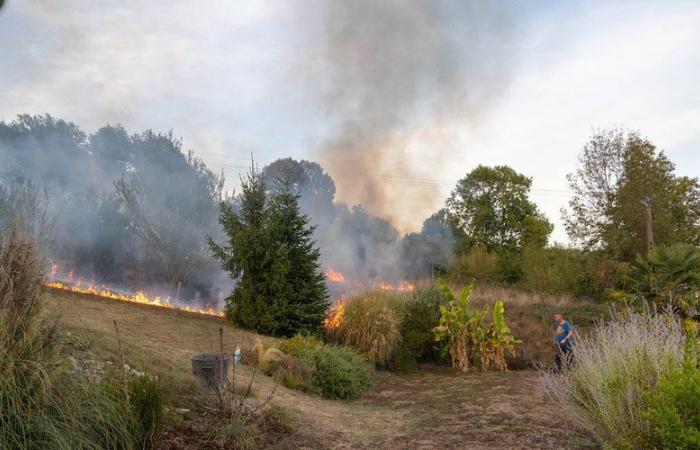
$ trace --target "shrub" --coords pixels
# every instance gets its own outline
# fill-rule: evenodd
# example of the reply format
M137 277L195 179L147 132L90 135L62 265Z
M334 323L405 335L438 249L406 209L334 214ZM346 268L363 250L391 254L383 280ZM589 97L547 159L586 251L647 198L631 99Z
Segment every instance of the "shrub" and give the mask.
M90 382L85 376L64 373L60 346L55 334L56 326L44 318L41 299L41 274L33 245L23 239L15 229L8 240L0 239L0 449L45 449L136 449L138 437L138 425L132 417L130 406L125 398L123 390L116 388L110 380L100 383Z
M314 336L308 335L296 334L296 335L281 342L280 346L280 350L287 354L295 357L299 357L307 350L316 348L324 344L323 342Z
M700 370L698 366L698 354L696 324L690 321L689 325L683 364L681 368L674 366L673 361L669 361L670 369L660 380L658 389L648 394L646 398L647 408L642 414L649 423L650 430L647 443L658 448L691 449L700 448Z
M624 315L616 313L608 323L599 323L588 339L580 339L575 349L576 361L573 367L563 375L543 374L543 383L560 411L567 411L567 419L587 430L600 441L614 448L643 447L645 437L649 435L649 422L643 417L644 399L673 368L680 366L684 352L684 337L677 318L664 314L638 313L632 311Z
M586 259L582 251L558 246L550 247L527 247L524 251L522 257L523 276L519 284L520 287L542 294L560 294L583 295L587 294L585 273Z
M373 364L384 365L389 361L401 341L400 324L400 316L397 311L400 307L400 298L381 291L376 291L353 297L345 303L343 319L335 333L342 344L352 346L366 354Z
M301 362L310 369L309 377L311 385L316 392L325 397L337 399L355 399L363 392L368 389L371 383L372 372L364 357L350 347L331 345L324 345L308 351L302 355Z
M474 246L465 253L461 255L451 272L451 277L455 279L465 281L473 279L484 280L491 280L495 281L498 277L498 255L481 246Z
M164 422L166 398L166 392L156 378L146 375L131 378L128 385L130 402L142 432L139 447L143 449L153 448L156 438L160 432Z
M417 287L414 292L412 298L406 300L402 310L401 327L401 342L392 359L390 365L392 369L403 371L412 371L416 369L417 363L429 361L440 362L440 349L434 338L433 330L439 323L440 312L439 308L444 302L444 296L434 284L422 287Z

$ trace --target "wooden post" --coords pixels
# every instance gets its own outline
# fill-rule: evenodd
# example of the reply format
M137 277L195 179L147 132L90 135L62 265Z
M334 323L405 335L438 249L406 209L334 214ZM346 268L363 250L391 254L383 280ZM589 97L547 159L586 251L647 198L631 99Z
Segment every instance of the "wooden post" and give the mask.
M646 239L646 243L647 253L651 252L654 248L653 223L653 217L652 213L651 202L649 197L642 201L645 206L645 221Z

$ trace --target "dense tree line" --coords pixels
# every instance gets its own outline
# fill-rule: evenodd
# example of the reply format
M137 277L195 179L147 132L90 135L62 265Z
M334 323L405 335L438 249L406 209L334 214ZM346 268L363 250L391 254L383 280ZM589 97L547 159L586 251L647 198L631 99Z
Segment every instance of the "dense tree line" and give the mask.
M608 291L627 287L634 262L646 255L645 216L647 205L652 209L654 240L660 246L682 243L694 246L700 244L700 185L697 179L676 175L674 164L648 140L636 133L614 130L595 133L580 152L578 165L568 179L573 195L563 220L574 247L548 245L552 226L530 198L532 179L506 166L476 167L460 179L442 209L426 219L420 231L401 236L391 223L366 211L361 205L349 206L335 200L336 184L318 163L279 158L258 173L265 204L276 205L279 212L284 200L291 222L296 207L299 217L308 217L304 239L316 242L320 252L314 264L329 266L354 278L364 280L421 279L444 273L463 281L473 278L507 283L547 293L564 293L602 297ZM215 297L222 285L226 294L230 286L207 245L208 236L221 243L225 234L218 221L220 203L225 199L231 214L243 218L246 192L223 199L223 177L215 174L170 134L147 131L130 135L123 127L108 125L87 136L77 125L49 116L22 116L11 122L0 122L0 226L6 227L19 220L39 240L47 258L76 273L126 287L162 286L170 295L181 290L181 297Z

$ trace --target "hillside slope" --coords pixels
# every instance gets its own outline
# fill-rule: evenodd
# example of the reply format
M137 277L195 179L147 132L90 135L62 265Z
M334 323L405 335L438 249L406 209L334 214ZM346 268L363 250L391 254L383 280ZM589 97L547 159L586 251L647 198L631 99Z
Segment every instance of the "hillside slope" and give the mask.
M361 400L350 402L333 401L278 387L273 400L293 412L300 426L298 433L287 442L276 442L275 448L513 448L561 448L565 436L559 426L558 413L551 410L545 397L539 390L536 371L461 375L447 370L430 369L410 376L379 372L374 386ZM192 354L218 350L219 326L224 328L225 348L228 353L238 344L245 350L251 350L256 338L255 334L230 327L223 319L149 306L105 300L50 290L47 294L47 308L51 314L58 314L63 327L77 340L89 342L93 352L100 358L116 361L117 349L113 320L118 321L128 363L137 369L168 376L187 384L192 382L189 359ZM274 387L270 378L257 376L255 390L259 397L263 397ZM585 440L575 434L569 441L571 448L588 445ZM238 374L243 378L250 377L251 369L245 366Z

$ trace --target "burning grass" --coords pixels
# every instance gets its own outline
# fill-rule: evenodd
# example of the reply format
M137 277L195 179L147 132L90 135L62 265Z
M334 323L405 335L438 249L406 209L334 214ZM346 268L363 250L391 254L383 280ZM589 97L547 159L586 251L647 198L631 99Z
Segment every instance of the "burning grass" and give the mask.
M96 296L105 299L135 303L172 309L176 309L199 314L210 315L223 317L224 313L212 307L199 308L188 305L180 305L173 303L169 297L153 296L149 295L142 291L138 291L134 293L123 293L103 285L99 285L94 282L87 282L80 278L74 278L72 270L64 279L59 279L56 274L57 273L56 266L52 265L48 278L44 280L44 286L51 288L76 293Z

